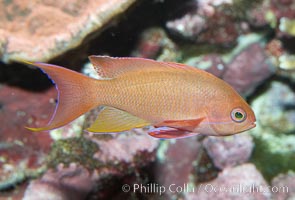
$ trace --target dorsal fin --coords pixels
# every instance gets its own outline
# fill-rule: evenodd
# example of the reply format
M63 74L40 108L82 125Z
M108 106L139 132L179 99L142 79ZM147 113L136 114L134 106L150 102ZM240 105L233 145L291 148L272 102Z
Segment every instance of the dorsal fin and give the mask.
M198 70L194 68L183 64L168 62L159 62L154 60L142 58L128 57L121 57L116 58L105 56L89 56L89 58L95 69L100 76L106 78L114 78L118 76L127 72L134 71L155 70L160 71L164 71L173 69L180 70Z
M94 132L120 132L128 130L135 128L138 128L150 125L150 123L144 120L126 112L122 110L115 108L106 106L99 114L96 120L87 130L87 131Z

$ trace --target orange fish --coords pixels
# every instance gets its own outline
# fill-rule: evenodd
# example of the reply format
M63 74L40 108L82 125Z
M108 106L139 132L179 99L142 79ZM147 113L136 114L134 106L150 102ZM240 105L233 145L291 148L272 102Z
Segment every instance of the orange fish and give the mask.
M51 120L47 126L39 128L27 128L33 131L41 131L54 129L64 126L86 112L99 106L104 106L96 120L87 130L91 132L119 132L151 125L156 128L149 130L149 135L158 138L180 138L200 134L219 136L229 135L248 130L255 127L255 116L252 110L242 97L229 85L220 79L204 71L183 64L168 62L160 62L148 59L138 58L115 58L104 56L90 56L89 58L95 69L102 79L97 80L59 66L42 63L28 63L40 68L54 80L58 91L58 104Z

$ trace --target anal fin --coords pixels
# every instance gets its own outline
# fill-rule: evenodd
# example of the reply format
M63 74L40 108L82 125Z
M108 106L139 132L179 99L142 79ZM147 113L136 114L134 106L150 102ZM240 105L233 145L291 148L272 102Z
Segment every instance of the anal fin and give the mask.
M204 118L198 118L198 119L180 120L167 120L159 123L154 126L157 127L162 127L162 126L175 128L178 129L186 130L188 131L192 131L202 122Z
M156 138L165 139L177 139L181 138L190 137L196 135L197 133L190 132L185 130L178 129L166 127L161 127L153 129L147 133L149 134L149 135Z
M99 114L96 120L87 130L87 131L92 132L108 133L109 132L120 132L128 130L135 128L138 128L150 125L150 123L144 120L124 111L116 108L106 106Z

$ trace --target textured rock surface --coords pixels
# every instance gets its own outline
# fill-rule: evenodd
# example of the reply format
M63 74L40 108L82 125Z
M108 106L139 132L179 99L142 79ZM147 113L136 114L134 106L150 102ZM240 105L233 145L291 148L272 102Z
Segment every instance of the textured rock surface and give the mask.
M252 142L252 137L246 133L243 134L242 134L226 137L207 137L203 142L205 148L209 155L213 161L215 166L219 168L219 169L223 169L227 167L231 167L244 163L248 161L251 155L254 145L253 140Z
M271 200L271 193L269 189L267 184L258 170L251 164L245 164L232 168L227 168L222 171L215 180L205 183L199 185L199 188L195 188L195 192L191 192L186 194L186 199L192 200L196 199L209 200L215 199L222 200L247 200L251 199L256 200ZM260 188L260 190L257 189Z
M172 61L176 60L179 56L179 52L177 50L176 46L169 38L163 29L158 27L153 27L155 28L150 28L143 31L140 36L139 40L135 48L132 53L132 56L139 57L155 59L162 61Z
M287 172L289 173L279 175L272 180L272 187L274 199L278 200L293 199L295 198L295 176L294 172Z
M197 8L181 17L167 22L166 25L167 29L172 33L177 35L189 41L193 41L197 43L203 43L215 45L219 45L227 47L235 44L238 36L242 31L241 25L235 18L234 14L226 11L227 9L232 8L232 1L192 1L191 4L195 4L193 7Z
M294 54L290 54L284 47L284 45L282 41L278 39L272 39L266 46L266 51L270 58L272 62L276 67L277 68L277 72L276 73L281 76L286 77L289 79L294 82L295 80L295 56Z
M1 120L0 132L0 189L8 188L19 182L21 182L28 177L35 177L45 170L46 155L48 152L52 141L48 134L32 133L24 128L25 126L29 126L45 124L50 119L48 113L53 112L54 104L50 100L56 92L53 90L49 90L45 93L39 94L26 91L10 86L0 86L0 96L5 98L0 99L1 108L0 109L0 122Z
M146 162L149 162L154 159L154 154L158 144L158 140L150 137L145 130L141 129L136 129L131 131L118 134L108 135L110 134L104 135L90 135L89 138L93 142L97 144L100 150L94 154L94 159L98 160L104 163L112 163L116 164L125 163L129 163L128 167L133 167L137 164L142 164ZM108 137L105 139L100 139L104 136ZM121 174L127 169L122 169ZM146 153L145 157L143 155ZM136 160L135 158L139 158Z
M221 56L222 55L214 54L206 54L206 55L198 57L192 58L185 63L191 66L195 66L197 68L205 70L210 73L211 73L216 76L222 78L223 75L227 68L227 66L224 62Z
M184 62L187 64L198 68L203 69L219 77L227 82L243 96L247 96L253 93L256 88L268 78L275 73L275 68L272 63L270 58L266 52L261 36L256 34L251 34L247 35L241 35L238 40L237 46L233 49L225 53L209 53L202 55L194 57L190 57Z
M281 82L273 81L267 91L256 99L252 104L258 119L259 124L262 128L266 129L270 132L275 133L279 133L281 134L294 132L295 128L295 110L293 109L295 97L295 92L287 85Z
M157 153L158 161L156 165L155 172L155 181L160 185L166 187L165 196L167 198L172 199L181 197L185 191L178 192L172 191L177 187L182 187L185 185L189 187L195 187L196 183L208 181L214 179L217 175L218 170L214 166L212 162L202 146L202 136L200 137L196 136L196 137L185 138L180 140L172 141L163 141L158 149ZM171 187L171 184L174 184L172 190L168 190L169 186Z
M71 199L74 200L78 200L85 199L86 196L91 190L94 186L94 182L91 178L91 174L84 168L80 166L73 165L68 168L63 168L61 165L56 171L52 170L48 170L39 180L32 181L25 192L23 200L67 200Z
M235 88L240 94L244 94L246 95L254 91L254 89L274 72L273 68L270 64L268 58L264 52L264 50L259 44L255 43L245 49L238 55L237 55L233 61L229 64L227 69L223 76L223 79Z
M92 191L96 191L95 197L106 197L114 195L111 185L117 180L131 174L155 160L155 155L158 141L147 135L146 131L137 128L136 130L119 134L87 134L79 138L70 138L56 141L52 147L48 160L48 165L52 168L45 173L43 177L31 182L25 193L25 199L59 199L63 200L70 199L82 199Z
M14 0L12 1L1 1L0 6L0 57L2 61L7 62L20 60L41 61L46 61L59 55L79 45L87 35L101 28L117 15L122 13L136 1L134 0L91 0L87 1L75 0L66 0L61 3L49 0L36 1L22 0Z
M270 180L278 174L291 170L295 170L295 137L294 133L295 129L295 110L293 109L295 96L294 91L287 85L281 82L273 81L267 90L253 101L252 106L258 120L256 128L249 131L253 136L256 145L253 154L252 160L267 179Z
M294 174L290 171L295 171L294 82L294 0L280 0L242 1L236 0L140 1L140 5L131 12L121 18L121 22L107 29L101 29L109 24L111 18L125 11L135 0L88 1L70 0L55 2L51 0L31 1L7 0L0 3L0 48L0 59L6 62L14 61L19 58L44 61L66 52L63 56L52 60L53 63L80 69L89 54L100 54L114 56L138 56L168 61L175 61L195 66L204 69L229 82L240 92L247 97L257 116L257 127L250 131L255 145L252 157L248 161L253 145L251 137L240 135L227 138L206 138L203 143L199 137L176 140L154 140L146 134L147 129L138 129L119 134L90 134L82 132L97 116L99 109L60 129L52 131L48 134L30 133L22 126L41 126L48 121L54 109L56 94L54 89L46 90L50 84L40 80L46 76L29 71L23 74L24 66L7 65L0 61L0 82L9 86L0 85L0 190L0 199L21 199L25 190L25 198L81 199L85 197L89 199L261 199L289 199L294 198ZM166 186L166 193L161 196L157 193L131 192L124 193L121 188L123 184L144 184L157 183ZM238 187L267 186L261 175L276 187L288 185L290 193L262 192L238 192ZM184 191L170 194L167 187L171 184L185 185L196 190L192 193ZM92 74L89 65L82 70L87 74ZM255 164L257 169L251 164L243 164L250 161ZM223 191L212 191L212 187ZM48 10L52 15L44 15ZM272 64L276 66L276 71L272 69ZM41 172L45 172L43 176L38 178ZM14 71L5 70L16 67ZM203 190L206 183L208 191ZM106 6L97 8L97 4ZM73 51L67 50L77 46ZM223 190L234 188L229 192Z
M161 145L163 146L158 150L158 155L161 164L157 167L157 171L156 176L158 180L157 180L161 185L168 186L172 183L175 183L177 185L182 185L189 182L189 177L194 173L194 168L193 164L197 159L202 150L201 147L201 143L195 138L190 138L179 140L174 141L176 142L170 143L169 141L165 141L166 143Z

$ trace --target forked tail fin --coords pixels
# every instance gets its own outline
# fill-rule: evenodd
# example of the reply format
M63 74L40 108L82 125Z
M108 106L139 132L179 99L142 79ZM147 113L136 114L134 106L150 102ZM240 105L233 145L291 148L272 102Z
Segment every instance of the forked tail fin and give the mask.
M93 79L81 74L71 70L58 66L49 64L41 63L31 63L25 62L38 67L43 71L52 79L56 86L58 93L58 102L56 106L55 111L50 121L47 126L35 128L27 127L26 128L32 131L42 131L49 130L61 127L72 121L77 118L81 115L95 107L99 105L96 93L100 80Z

